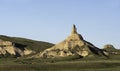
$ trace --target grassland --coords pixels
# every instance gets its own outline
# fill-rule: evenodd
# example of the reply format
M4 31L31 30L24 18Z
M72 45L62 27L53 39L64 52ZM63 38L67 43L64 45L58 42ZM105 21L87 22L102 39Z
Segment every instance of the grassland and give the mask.
M58 59L53 60L55 59L52 60L48 59L24 59L20 58L22 59L6 58L7 59L2 58L0 61L0 71L120 71L120 56L118 55L116 55L110 58L88 58L78 59L74 59L74 57L71 59L65 58L64 60L60 59L56 60Z
M25 65L17 64L11 64L13 65L9 64L6 65L2 64L4 65L0 65L0 71L120 71L120 62L118 61L112 61L114 62L108 61L93 61L89 62L83 61L71 61L69 62L65 62L51 63L47 63L33 64L23 64Z

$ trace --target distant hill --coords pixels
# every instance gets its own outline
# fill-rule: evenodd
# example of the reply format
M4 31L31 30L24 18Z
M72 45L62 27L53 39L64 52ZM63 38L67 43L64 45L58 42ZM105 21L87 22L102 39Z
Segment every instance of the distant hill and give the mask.
M37 41L29 39L16 37L12 37L3 35L0 35L0 39L7 41L13 42L13 43L25 46L25 48L33 50L37 52L43 51L44 50L54 45L54 44L46 42L41 41Z
M120 54L120 49L116 49L113 45L109 44L108 44L104 45L103 51L104 50L105 50L111 54Z

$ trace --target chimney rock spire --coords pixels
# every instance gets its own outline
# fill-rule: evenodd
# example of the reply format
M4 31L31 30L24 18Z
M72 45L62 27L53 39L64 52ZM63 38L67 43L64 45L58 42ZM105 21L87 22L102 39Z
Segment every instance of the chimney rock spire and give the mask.
M77 33L77 29L74 23L73 26L71 34L76 34Z

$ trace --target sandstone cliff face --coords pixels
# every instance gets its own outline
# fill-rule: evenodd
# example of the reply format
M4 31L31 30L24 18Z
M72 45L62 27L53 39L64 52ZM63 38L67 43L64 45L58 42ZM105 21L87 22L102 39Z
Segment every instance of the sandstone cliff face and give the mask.
M74 25L70 36L68 37L63 41L48 49L47 49L34 57L40 57L49 58L54 57L52 58L59 57L63 57L76 55L76 54L81 56L84 57L85 57L91 54L92 53L98 55L102 55L100 54L106 55L104 53L106 52L104 51L103 51L100 49L96 47L92 44L84 40L82 36L81 35L77 33L77 29L76 29L75 25Z
M32 53L34 51L26 49L22 50L16 47L15 47L13 43L9 41L5 41L0 39L0 55L6 55L8 53L11 55L19 56L17 55L21 56L28 55Z

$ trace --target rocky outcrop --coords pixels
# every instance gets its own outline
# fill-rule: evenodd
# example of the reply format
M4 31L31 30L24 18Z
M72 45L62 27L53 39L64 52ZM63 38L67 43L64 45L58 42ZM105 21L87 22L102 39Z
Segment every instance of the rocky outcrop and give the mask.
M110 44L106 44L106 46L105 44L103 50L107 50L105 51L109 52L109 54L113 55L111 54L115 55L118 55L120 50L115 48L114 46Z
M110 44L106 44L106 46L105 44L103 49L107 49L116 50L114 46Z
M21 49L15 46L15 43L13 43L9 41L5 41L0 39L0 55L6 55L7 53L11 55L18 56L22 56L31 54L33 51L25 48L23 49Z
M104 53L108 53L96 47L92 44L84 40L82 36L81 35L77 33L77 29L75 25L73 25L72 31L70 35L71 36L69 36L63 41L50 48L47 49L40 53L35 56L36 57L50 58L61 57L71 56L78 55L84 57L86 57L92 54L95 55L97 55L102 56L100 55L108 56Z

